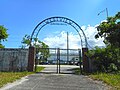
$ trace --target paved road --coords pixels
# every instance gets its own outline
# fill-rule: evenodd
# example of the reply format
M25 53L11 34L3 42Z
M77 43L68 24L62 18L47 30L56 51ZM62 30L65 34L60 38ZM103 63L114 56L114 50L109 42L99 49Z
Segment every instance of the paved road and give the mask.
M73 73L72 69L77 68L79 68L79 66L73 65L60 65L60 73L65 74L73 74L74 72ZM47 73L45 74L49 73L48 74L52 73L50 74L57 73L57 65L38 65L40 66L47 67L42 71L40 72L43 73Z
M53 72L55 70L55 66L51 66L51 69L49 68L50 66L46 66L46 69L40 73L35 74L25 77L20 80L17 81L2 88L0 90L107 90L107 87L101 82L94 81L91 79L90 79L86 76L81 75L67 74L60 74L50 73L48 74L49 71ZM68 68L73 68L71 67L76 68L73 66L64 66L65 69L65 67ZM65 71L64 69L63 71Z

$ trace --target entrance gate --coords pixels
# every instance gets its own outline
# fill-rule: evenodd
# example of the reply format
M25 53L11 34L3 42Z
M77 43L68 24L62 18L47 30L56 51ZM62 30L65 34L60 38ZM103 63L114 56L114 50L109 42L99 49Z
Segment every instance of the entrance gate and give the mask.
M78 24L72 20L68 18L64 17L51 17L46 19L45 19L39 23L38 24L34 29L31 35L30 40L29 54L28 67L28 71L33 71L34 63L33 65L34 61L34 54L33 55L32 51L34 52L34 48L33 48L35 43L37 42L39 32L40 32L43 27L49 24L54 24L61 25L61 23L64 23L69 25L75 29L75 30L78 34L80 38L80 40L81 46L80 46L82 53L83 66L83 70L86 72L89 72L90 70L90 63L89 65L90 60L89 62L87 55L86 57L86 53L88 50L88 45L86 36L84 32L79 25L80 24ZM58 61L61 57L60 54L61 54L61 50L58 49L57 52L57 59ZM70 58L68 56L67 54L67 58ZM58 71L59 73L60 68ZM66 59L68 60L70 59Z
M68 49L52 48L36 48L36 57L38 59L35 59L36 65L40 64L38 65L40 65L44 64L43 65L47 64L48 65L53 65L57 68L53 68L52 71L48 71L51 73L59 73L57 74L62 73L68 73L66 74L71 73L73 73L71 69L76 68L80 68L81 74L82 72L82 67L81 54L81 50L79 49Z

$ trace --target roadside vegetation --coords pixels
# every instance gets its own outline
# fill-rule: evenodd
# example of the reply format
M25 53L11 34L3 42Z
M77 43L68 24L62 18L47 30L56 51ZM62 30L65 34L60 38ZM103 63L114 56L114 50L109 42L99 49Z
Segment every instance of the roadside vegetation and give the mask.
M94 67L94 74L90 74L89 76L94 79L99 80L101 80L114 88L117 88L115 89L120 90L120 38L119 40L120 32L120 12L118 12L115 16L111 17L108 17L106 21L101 23L100 24L97 28L98 33L95 36L96 39L100 38L104 38L104 42L106 46L103 48L96 47L93 49L88 51L87 55L91 60Z
M120 37L119 39L120 35L120 12L118 12L115 16L111 17L107 17L109 18L104 22L100 23L100 24L97 28L98 33L95 36L96 39L100 38L104 38L104 42L106 46L103 48L96 47L93 49L88 51L87 55L91 60L96 69L96 71L101 72L108 72L108 73L112 72L116 72L120 71Z
M0 72L0 87L1 87L8 83L11 83L16 80L28 75L36 73L34 72L29 72L25 71L23 72ZM45 68L43 67L37 67L37 72L39 72Z
M106 21L99 24L101 25L97 26L97 30L98 32L95 36L96 39L100 38L104 38L104 42L106 46L102 48L98 47L93 48L95 49L89 50L86 54L89 58L91 61L93 69L92 72L94 73L84 73L83 71L83 74L87 75L91 78L93 79L102 81L107 84L113 87L113 89L111 90L120 90L120 37L119 39L120 35L120 12L118 12L115 16L111 17L108 17ZM80 73L79 67L78 69L74 69L75 73L78 74Z
M36 72L40 72L40 71L44 70L45 67L39 66L37 66Z
M102 72L88 73L82 72L83 75L87 75L88 77L94 79L92 80L102 81L108 85L111 86L111 90L120 90L120 71L116 73L106 73ZM76 76L77 75L81 75L80 68L74 68L73 70Z
M114 88L111 90L120 90L120 73L115 73L117 74L113 73L115 74L107 73L95 73L97 74L93 74L89 75L89 77L95 80L97 80L102 81L108 85L112 86Z
M104 42L106 46L103 48L95 47L94 49L90 50L89 51L87 54L90 59L91 59L94 66L94 74L90 74L89 76L94 79L103 81L104 82L116 89L119 90L120 90L120 38L119 40L120 32L120 12L118 12L115 16L111 17L108 17L106 21L101 23L100 24L97 28L98 33L96 34L95 38L97 39L101 37L102 38L104 38Z

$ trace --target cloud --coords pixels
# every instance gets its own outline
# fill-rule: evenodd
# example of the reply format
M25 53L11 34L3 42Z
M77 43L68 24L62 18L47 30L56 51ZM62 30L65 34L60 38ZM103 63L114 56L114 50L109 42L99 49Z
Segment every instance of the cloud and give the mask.
M103 42L103 38L95 39L95 35L97 34L97 28L95 28L99 25L92 26L88 25L85 30L84 29L88 42L88 43L91 47L100 46L105 46L105 44Z
M55 35L57 36L52 37L48 37L44 38L44 40L43 41L48 45L50 46L48 47L52 47L53 49L53 47L58 48L67 48L67 33L64 31L61 32L57 34ZM77 48L78 50L78 44L79 40L78 35L74 35L71 31L71 33L69 33L69 47L72 48ZM79 44L79 46L80 46L80 45Z
M50 48L67 48L67 35L66 31L62 31L58 33L57 32L55 36L51 36L44 38L43 42L44 42L48 45L49 45ZM101 46L105 46L103 42L103 38L95 39L95 34L96 36L97 32L96 26L92 26L88 25L89 26L83 26L81 27L83 30L87 38L88 43L90 47ZM69 32L69 48L74 49L76 49L81 48L81 44L79 35L78 34L74 34L71 32Z

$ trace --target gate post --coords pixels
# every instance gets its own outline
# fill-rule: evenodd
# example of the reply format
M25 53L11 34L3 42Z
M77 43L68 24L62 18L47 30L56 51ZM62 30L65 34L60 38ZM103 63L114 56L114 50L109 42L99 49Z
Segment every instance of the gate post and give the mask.
M35 56L35 48L33 47L29 47L29 51L28 60L28 70L29 72L34 70L34 66Z
M85 72L89 72L89 61L87 56L86 55L87 51L88 53L88 48L82 48L82 54L83 66L83 71Z

